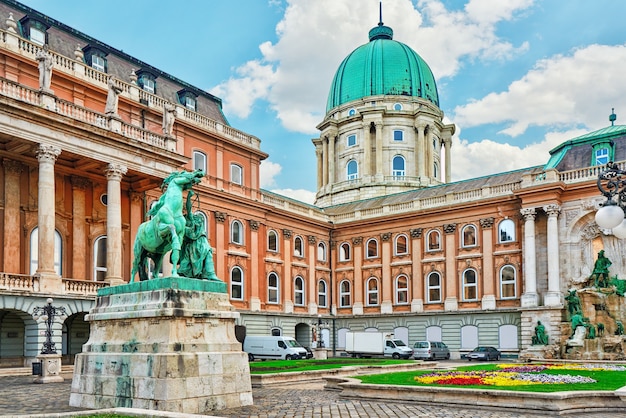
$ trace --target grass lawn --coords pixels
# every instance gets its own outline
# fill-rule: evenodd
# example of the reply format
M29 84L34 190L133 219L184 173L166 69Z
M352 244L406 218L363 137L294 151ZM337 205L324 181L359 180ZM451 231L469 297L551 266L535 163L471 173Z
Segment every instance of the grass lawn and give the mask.
M540 392L581 391L615 390L626 385L626 371L622 371L595 369L585 370L560 368L556 369L547 368L538 372L529 372L528 375L541 375L536 378L546 383L532 384L512 384L499 377L507 374L501 368L503 364L486 364L472 366L460 367L454 370L459 374L449 371L443 371L423 370L372 375L356 376L362 383L392 385L427 386L481 389ZM590 378L597 382L591 383L547 383L551 380L561 379L565 381L570 380L568 376ZM440 373L443 378L438 381L446 383L422 383L415 379L433 373ZM481 376L491 376L492 385L471 383L481 379ZM521 364L511 364L507 366L525 367ZM434 380L439 378L436 376L423 378ZM445 381L446 375L450 379ZM499 380L503 384L498 384Z
M335 369L347 366L376 366L411 363L415 362L411 360L375 359L337 358L330 358L326 360L307 359L309 360L280 360L256 361L249 363L251 374L262 374L300 371L315 370L322 370Z

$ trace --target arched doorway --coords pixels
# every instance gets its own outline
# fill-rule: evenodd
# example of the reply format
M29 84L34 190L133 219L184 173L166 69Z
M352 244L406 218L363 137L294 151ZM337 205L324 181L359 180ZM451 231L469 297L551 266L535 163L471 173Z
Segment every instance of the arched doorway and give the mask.
M0 310L0 367L20 367L24 366L25 350L25 324L18 311L6 310Z
M62 339L62 347L63 363L68 364L74 364L74 356L82 351L82 346L89 340L89 323L85 321L86 312L80 312L70 316L64 321L62 329L63 334Z

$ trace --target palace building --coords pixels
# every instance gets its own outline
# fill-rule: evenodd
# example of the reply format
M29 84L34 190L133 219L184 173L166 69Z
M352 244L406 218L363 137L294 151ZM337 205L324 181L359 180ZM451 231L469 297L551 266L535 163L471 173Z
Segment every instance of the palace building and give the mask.
M391 333L408 343L426 339L446 342L455 358L479 345L493 345L512 357L530 344L533 327L540 319L552 341L562 334L563 295L574 282L590 276L595 252L602 248L613 262L612 273L625 277L624 243L596 225L593 216L604 199L595 186L599 170L611 159L624 167L626 126L613 125L565 142L547 155L545 165L451 183L454 125L444 124L434 75L424 60L414 50L393 38L393 29L380 23L369 32L369 41L351 52L339 66L330 88L319 138L313 140L317 156L317 202L313 206L260 189L259 166L268 156L262 149L261 140L230 125L222 112L221 99L13 0L0 0L0 268L0 366L30 364L41 349L46 325L33 319L32 312L49 298L68 313L53 322L55 344L69 363L89 337L89 325L83 318L94 305L97 289L130 281L134 236L152 204L159 198L161 181L173 171L203 169L207 174L196 188L200 198L193 209L206 218L217 276L226 282L231 303L240 313L237 335L290 335L307 347L315 342L337 356L343 352L346 331L377 330Z

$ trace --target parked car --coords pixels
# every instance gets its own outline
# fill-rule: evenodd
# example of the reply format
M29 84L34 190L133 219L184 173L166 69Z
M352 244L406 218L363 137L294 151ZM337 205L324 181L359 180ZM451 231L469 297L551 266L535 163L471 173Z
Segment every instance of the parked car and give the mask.
M479 346L474 349L465 356L469 361L474 360L499 360L501 356L501 352L494 347L484 346Z
M306 354L306 359L310 359L314 356L312 351L310 347L304 346L306 347L304 347L307 353Z
M450 359L450 352L447 346L443 342L423 341L419 341L414 343L413 349L414 355L414 359L434 360L438 358L441 359Z

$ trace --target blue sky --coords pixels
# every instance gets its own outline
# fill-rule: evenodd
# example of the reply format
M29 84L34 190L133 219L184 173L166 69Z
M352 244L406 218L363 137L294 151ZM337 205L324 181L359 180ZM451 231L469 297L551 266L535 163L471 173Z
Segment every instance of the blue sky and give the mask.
M445 122L457 124L452 151L454 181L546 163L551 149L563 141L607 125L611 108L615 108L618 124L626 124L626 1L618 0L383 0L383 22L394 29L394 39L410 46L427 61L437 79L441 107L445 113ZM262 139L261 149L271 155L262 165L262 188L312 203L316 186L316 160L311 138L317 137L316 125L322 121L331 78L344 57L367 40L367 33L378 21L378 0L187 0L178 2L149 0L109 0L105 3L80 0L23 0L24 4L173 75L224 99L224 111L232 126Z

